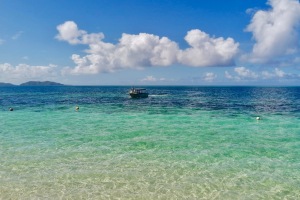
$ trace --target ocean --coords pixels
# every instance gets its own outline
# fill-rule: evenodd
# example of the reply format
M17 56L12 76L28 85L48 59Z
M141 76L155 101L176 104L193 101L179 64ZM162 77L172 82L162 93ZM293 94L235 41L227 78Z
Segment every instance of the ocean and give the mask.
M0 87L0 199L216 199L300 199L300 87L218 87L174 86L146 87L150 95L145 99L130 99L128 93L130 87L120 86L71 86L25 87ZM9 112L10 107L15 110Z

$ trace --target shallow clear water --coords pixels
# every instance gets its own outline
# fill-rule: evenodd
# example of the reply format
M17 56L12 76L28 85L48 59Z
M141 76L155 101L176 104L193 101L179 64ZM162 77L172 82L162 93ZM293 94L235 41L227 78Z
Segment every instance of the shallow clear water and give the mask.
M166 199L300 199L300 193L300 91L299 87L280 88L262 87L146 87L150 93L149 98L133 100L128 97L129 87L1 87L0 95L0 199ZM8 111L8 107L14 107L13 113ZM74 111L76 106L80 107L79 112ZM262 120L255 120L258 115Z

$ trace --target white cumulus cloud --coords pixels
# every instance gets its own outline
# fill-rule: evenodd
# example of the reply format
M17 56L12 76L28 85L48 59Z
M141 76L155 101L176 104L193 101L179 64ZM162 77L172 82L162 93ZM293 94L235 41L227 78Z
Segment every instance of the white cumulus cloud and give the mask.
M151 75L149 76L147 76L139 81L144 82L160 82L171 81L173 80L168 80L165 78L157 78Z
M300 76L300 75L293 73L288 73L278 68L276 68L272 70L266 70L258 72L254 72L249 69L248 69L245 67L237 67L235 68L234 69L234 74L231 74L227 71L225 71L225 76L227 79L236 80L234 81L251 80L299 80Z
M207 72L204 76L203 80L204 79L206 81L210 82L217 78L217 75L211 72Z
M51 79L51 78L56 76L57 74L56 70L56 66L51 64L47 66L32 66L25 64L21 64L14 66L8 63L3 63L5 64L0 64L0 74L1 80L7 81L7 82L24 81L35 79L40 79L38 80L45 79Z
M262 71L262 78L265 79L299 79L300 77L298 74L287 73L282 70L281 70L277 68L274 69L274 70L270 72L268 71Z
M130 68L137 69L141 69L145 67L158 66L170 66L174 64L179 64L197 67L233 65L234 58L238 51L239 44L234 42L233 38L212 38L207 34L199 30L192 30L187 33L185 39L191 47L186 49L181 50L176 42L172 41L166 37L160 37L152 34L142 33L136 35L123 33L117 44L103 42L104 37L104 33L92 33L90 34L83 30L78 29L77 24L71 20L57 26L58 34L56 37L59 40L66 41L72 45L79 44L83 44L88 45L87 54L83 56L72 54L72 59L76 65L75 68L68 68L64 69L64 73L79 74L94 74L104 72L111 72L122 69Z
M298 0L268 0L268 4L272 7L268 10L259 10L254 14L251 22L245 30L249 32L252 32L255 42L250 60L254 62L268 62L277 57L295 53L299 47L299 36L300 14L300 4Z
M206 33L196 29L197 30L192 30L188 32L185 38L187 42L191 47L187 49L180 51L179 56L179 62L185 65L198 67L205 66L233 65L234 63L233 57L235 56L238 51L239 44L234 42L232 38L225 39L221 37L219 38L212 38Z
M57 27L57 31L58 29L59 33L56 37L57 39L69 42L71 44L77 44L81 43L80 38L82 35L86 34L86 32L78 29L77 24L72 21L68 21L58 26Z
M258 75L254 72L244 67L237 67L233 70L238 74L239 77L250 79L254 79L258 78Z
M252 70L245 68L247 67L238 67L234 68L234 73L233 75L228 72L229 71L225 71L225 78L237 81L246 80L255 80L259 78L259 75L253 71L250 71Z
M148 76L144 78L140 81L145 82L156 82L158 79L152 76Z

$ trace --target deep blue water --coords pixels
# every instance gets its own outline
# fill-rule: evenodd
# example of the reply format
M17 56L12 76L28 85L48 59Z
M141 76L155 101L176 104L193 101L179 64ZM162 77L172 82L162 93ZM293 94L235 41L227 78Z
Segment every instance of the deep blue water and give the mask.
M146 99L133 100L129 98L128 93L129 87L105 86L100 87L94 86L79 86L73 87L69 86L57 87L0 87L0 105L3 111L10 107L17 109L25 109L29 107L38 108L54 105L58 106L81 105L113 105L126 107L137 106L141 109L149 107L167 107L186 108L206 110L224 110L230 112L255 113L266 112L274 114L286 114L299 115L300 107L300 87L187 87L175 87L146 87L150 93L150 97Z

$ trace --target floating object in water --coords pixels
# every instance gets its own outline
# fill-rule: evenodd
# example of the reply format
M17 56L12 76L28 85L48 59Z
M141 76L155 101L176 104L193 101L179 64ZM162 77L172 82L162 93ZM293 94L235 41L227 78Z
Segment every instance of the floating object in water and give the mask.
M9 111L13 111L13 108L11 107L10 106Z
M260 120L261 118L260 117L256 117L256 120Z
M147 98L148 96L148 91L147 93L145 88L132 88L129 93L129 94L131 97L132 98Z
M79 106L76 106L75 109L77 112L79 110Z

